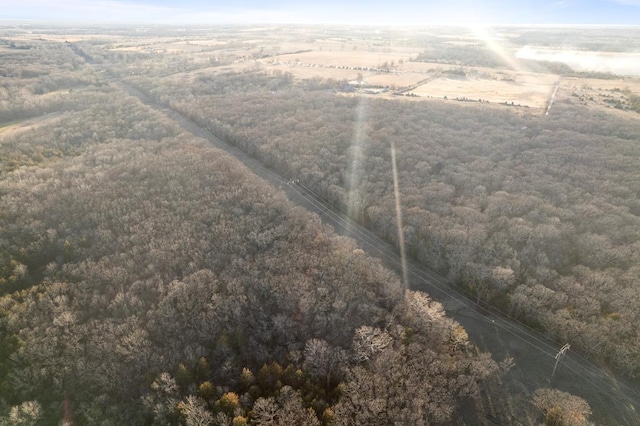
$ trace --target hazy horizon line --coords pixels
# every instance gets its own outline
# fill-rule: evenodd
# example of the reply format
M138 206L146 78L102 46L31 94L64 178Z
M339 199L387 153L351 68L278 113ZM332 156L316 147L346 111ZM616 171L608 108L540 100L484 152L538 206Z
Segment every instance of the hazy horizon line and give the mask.
M400 26L417 28L424 27L456 28L485 27L511 27L530 28L534 27L543 28L590 28L594 27L605 28L640 28L640 24L600 23L596 24L590 23L479 23L424 23L402 22L393 23L365 22L320 21L316 22L272 21L249 21L245 22L229 21L208 22L204 21L179 22L134 20L130 21L114 20L87 20L83 22L79 20L57 20L34 18L30 19L22 18L0 18L0 25L11 24L45 24L55 26L72 26L76 27L89 26L114 26L125 27L142 25L147 26L182 27L190 27L206 25L215 26L221 25L232 26L251 26L262 25L285 26L331 26L370 27L396 27Z

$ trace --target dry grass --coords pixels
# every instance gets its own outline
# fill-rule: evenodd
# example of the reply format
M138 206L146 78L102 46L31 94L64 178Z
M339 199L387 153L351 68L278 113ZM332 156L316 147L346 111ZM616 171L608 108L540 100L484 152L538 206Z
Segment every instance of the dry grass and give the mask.
M442 77L420 86L411 92L422 97L431 97L442 98L446 97L450 99L459 98L467 98L476 101L480 99L494 103L500 103L507 102L535 108L544 108L550 95L557 77L553 75L539 74L517 74L514 81L474 78L457 79Z
M45 124L53 122L57 119L60 114L59 112L55 113L52 113L41 116L18 121L6 124L5 126L0 125L0 143L3 138L17 135L17 134L37 128Z
M376 38L359 37L357 32L326 36L316 31L293 29L281 32L266 27L238 29L234 34L224 33L207 35L162 37L155 35L147 37L94 34L71 35L41 34L37 31L9 37L17 41L28 41L39 37L58 42L97 39L106 41L113 50L179 55L191 64L201 63L202 68L179 75L183 77L232 71L262 70L269 72L289 72L297 81L316 77L341 81L356 80L360 74L366 83L376 86L387 86L394 90L406 90L418 96L401 98L412 101L424 101L428 99L465 98L476 101L481 98L496 106L505 102L529 107L536 111L544 110L557 80L557 75L533 73L519 70L471 67L431 62L411 62L423 49L419 46L402 45L406 39ZM640 79L604 80L576 78L563 78L556 99L566 99L613 111L606 99L619 99L625 89L640 94ZM475 36L464 33L451 34L437 34L445 44L463 46L477 44ZM223 67L210 67L208 59L212 54L224 56L225 60L235 58L235 62ZM467 74L458 78L447 73L454 68ZM387 92L376 97L398 98ZM391 72L379 72L386 65ZM0 46L3 53L10 51ZM511 35L503 32L504 38Z
M295 78L302 79L317 76L339 80L344 79L355 79L358 74L362 74L364 81L372 85L387 86L399 89L416 85L426 80L431 80L411 91L421 97L439 97L481 99L496 103L506 102L524 105L536 108L544 108L558 76L478 67L464 67L444 64L407 61L412 56L411 49L403 48L392 52L366 51L347 49L336 51L317 50L287 55L280 55L263 62L264 69L287 71L292 73ZM462 79L448 78L442 73L452 69L461 69L471 76ZM392 72L384 73L373 71L347 69L356 67L381 68L386 62Z
M264 69L271 71L279 70L285 72L290 72L297 79L309 79L318 76L327 79L331 78L337 80L352 80L356 79L358 75L358 71L351 70L324 68L316 68L299 66L283 65L274 65L270 66L265 66Z
M572 77L563 79L557 98L563 98L572 103L577 103L618 115L636 119L640 118L640 115L636 111L623 110L614 108L612 104L607 102L616 101L621 101L624 105L628 100L628 92L638 95L640 92L640 78L620 78L607 80Z
M287 62L296 62L328 66L342 66L380 68L385 62L389 64L393 63L398 65L400 60L406 61L408 58L407 54L396 52L375 52L356 50L350 50L346 48L343 50L315 50L310 52L306 52L286 55L280 55L273 58L274 61Z
M564 80L564 84L578 90L610 91L617 89L622 90L628 89L636 93L640 93L640 78L620 78L608 80L570 77Z
M394 88L401 88L416 85L428 78L431 76L427 73L407 72L401 72L397 73L393 73L373 74L369 76L365 76L364 80L368 83L373 85L388 86Z

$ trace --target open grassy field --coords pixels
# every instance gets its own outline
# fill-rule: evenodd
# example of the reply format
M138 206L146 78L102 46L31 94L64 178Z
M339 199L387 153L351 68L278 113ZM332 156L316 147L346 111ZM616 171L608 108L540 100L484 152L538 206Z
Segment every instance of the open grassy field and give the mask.
M504 29L495 33L490 43L471 31L423 29L415 32L350 28L303 28L268 25L260 28L181 29L176 27L170 33L159 33L150 28L142 28L134 33L123 33L116 29L109 33L86 31L82 33L62 34L41 32L34 28L0 36L5 41L26 42L39 39L61 42L97 44L108 51L120 54L145 53L155 63L162 63L164 54L186 65L180 74L185 78L229 72L264 71L270 73L290 73L296 81L319 79L349 82L361 78L365 85L390 88L388 92L362 95L415 101L454 100L488 101L492 105L511 104L529 108L532 113L544 112L558 83L557 98L612 111L618 105L617 113L636 114L619 106L629 105L629 93L640 94L640 79L631 77L602 79L561 76L558 72L537 72L526 66L519 66L515 58L528 48L519 40L523 33L516 29ZM456 59L461 52L485 49L492 44L501 44L501 54L512 57L501 65L493 67L475 65L473 56ZM585 52L578 54L582 59L604 54L609 61L628 60L631 54L623 52ZM567 53L561 49L537 48L533 44L530 50L545 60ZM445 56L425 59L415 60L431 49L440 49ZM2 53L16 52L0 45ZM411 96L398 98L397 93Z
M502 103L507 102L535 108L544 108L553 89L553 85L558 77L550 74L511 74L509 80L500 80L488 78L468 77L459 79L446 77L438 78L416 88L412 92L419 96L455 99L456 98L465 98L476 101L481 100L493 103Z
M629 106L630 96L636 96L640 95L640 79L636 78L625 78L605 79L585 78L567 77L562 79L558 96L568 100L573 103L580 104L611 113L622 114L627 115L631 114L637 116L635 112L624 109Z
M11 136L30 130L32 130L45 124L54 122L60 115L59 111L41 116L3 124L0 124L0 144L3 138Z
M296 62L314 64L329 66L342 66L380 68L386 63L390 68L395 69L397 65L401 67L400 62L409 61L411 55L404 52L385 52L350 50L331 51L322 50L311 50L313 51L276 56L272 60L283 62ZM314 46L308 46L309 49Z

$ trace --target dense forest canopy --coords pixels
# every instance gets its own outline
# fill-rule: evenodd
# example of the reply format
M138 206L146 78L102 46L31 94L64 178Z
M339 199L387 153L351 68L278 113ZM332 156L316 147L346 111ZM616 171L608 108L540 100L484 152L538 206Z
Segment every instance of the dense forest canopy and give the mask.
M585 400L552 388L529 390L508 387L512 359L494 359L471 344L467 331L427 294L405 288L398 275L323 224L320 218L291 203L283 193L211 143L214 134L293 182L300 183L330 205L398 247L398 209L403 219L402 235L410 257L436 271L479 306L491 306L633 379L640 376L639 306L640 124L633 107L637 96L630 90L614 91L618 109L563 92L549 116L526 107L403 98L416 82L382 99L350 85L349 80L302 73L302 67L361 72L358 80L375 79L415 59L411 66L456 63L437 71L464 79L479 72L468 67L484 66L504 72L504 59L479 46L454 44L428 33L398 43L400 53L382 66L309 64L294 56L334 50L381 55L394 52L396 33L323 29L300 45L298 30L250 33L224 27L214 34L153 29L143 33L79 31L68 37L57 29L40 39L7 31L0 39L0 401L0 424L216 424L225 425L326 424L537 424L588 424L591 409ZM535 72L577 74L560 63L529 62ZM542 37L535 31L513 38L516 45ZM399 194L394 193L391 146L395 151ZM282 69L282 56L293 56L295 66ZM424 52L404 59L409 48Z
M186 90L182 84L148 85L150 93L230 140L287 175L296 176L341 209L396 243L394 195L391 176L390 143L396 146L404 222L404 236L410 253L484 300L494 303L505 311L580 347L591 355L603 358L630 376L637 376L640 368L640 340L634 325L639 321L640 293L636 284L638 277L640 158L637 142L640 138L640 123L566 104L556 105L556 113L548 117L523 117L493 109L462 108L444 103L401 103L360 98L346 98L320 92L309 92L292 87L273 92L276 78L264 76L261 84L255 84L256 75L217 76L214 83L199 77ZM361 140L353 140L354 128L363 129Z
M8 127L1 137L0 294L0 424L58 424L61 420L78 424L356 424L376 422L443 423L458 418L461 404L480 403L479 385L488 377L497 377L498 364L469 344L464 328L446 316L441 306L424 294L404 290L397 277L358 249L351 241L336 236L315 217L290 204L283 195L254 176L237 161L177 126L113 85L81 86L94 73L81 65L56 96L45 98L36 89L39 77L23 76L11 81L10 88L24 98L24 110L14 111L5 103L5 119L26 119L28 129ZM44 45L34 48L45 58L50 54ZM405 392L411 392L413 404L407 406ZM42 108L56 116L40 116Z

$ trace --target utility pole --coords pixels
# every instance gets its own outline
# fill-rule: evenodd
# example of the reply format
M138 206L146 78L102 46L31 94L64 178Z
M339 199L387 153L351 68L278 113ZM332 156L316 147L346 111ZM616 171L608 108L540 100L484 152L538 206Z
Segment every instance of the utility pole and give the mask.
M556 361L554 367L551 378L553 378L554 375L560 360L566 355L566 353L570 348L570 344L568 343L563 346L555 357Z

